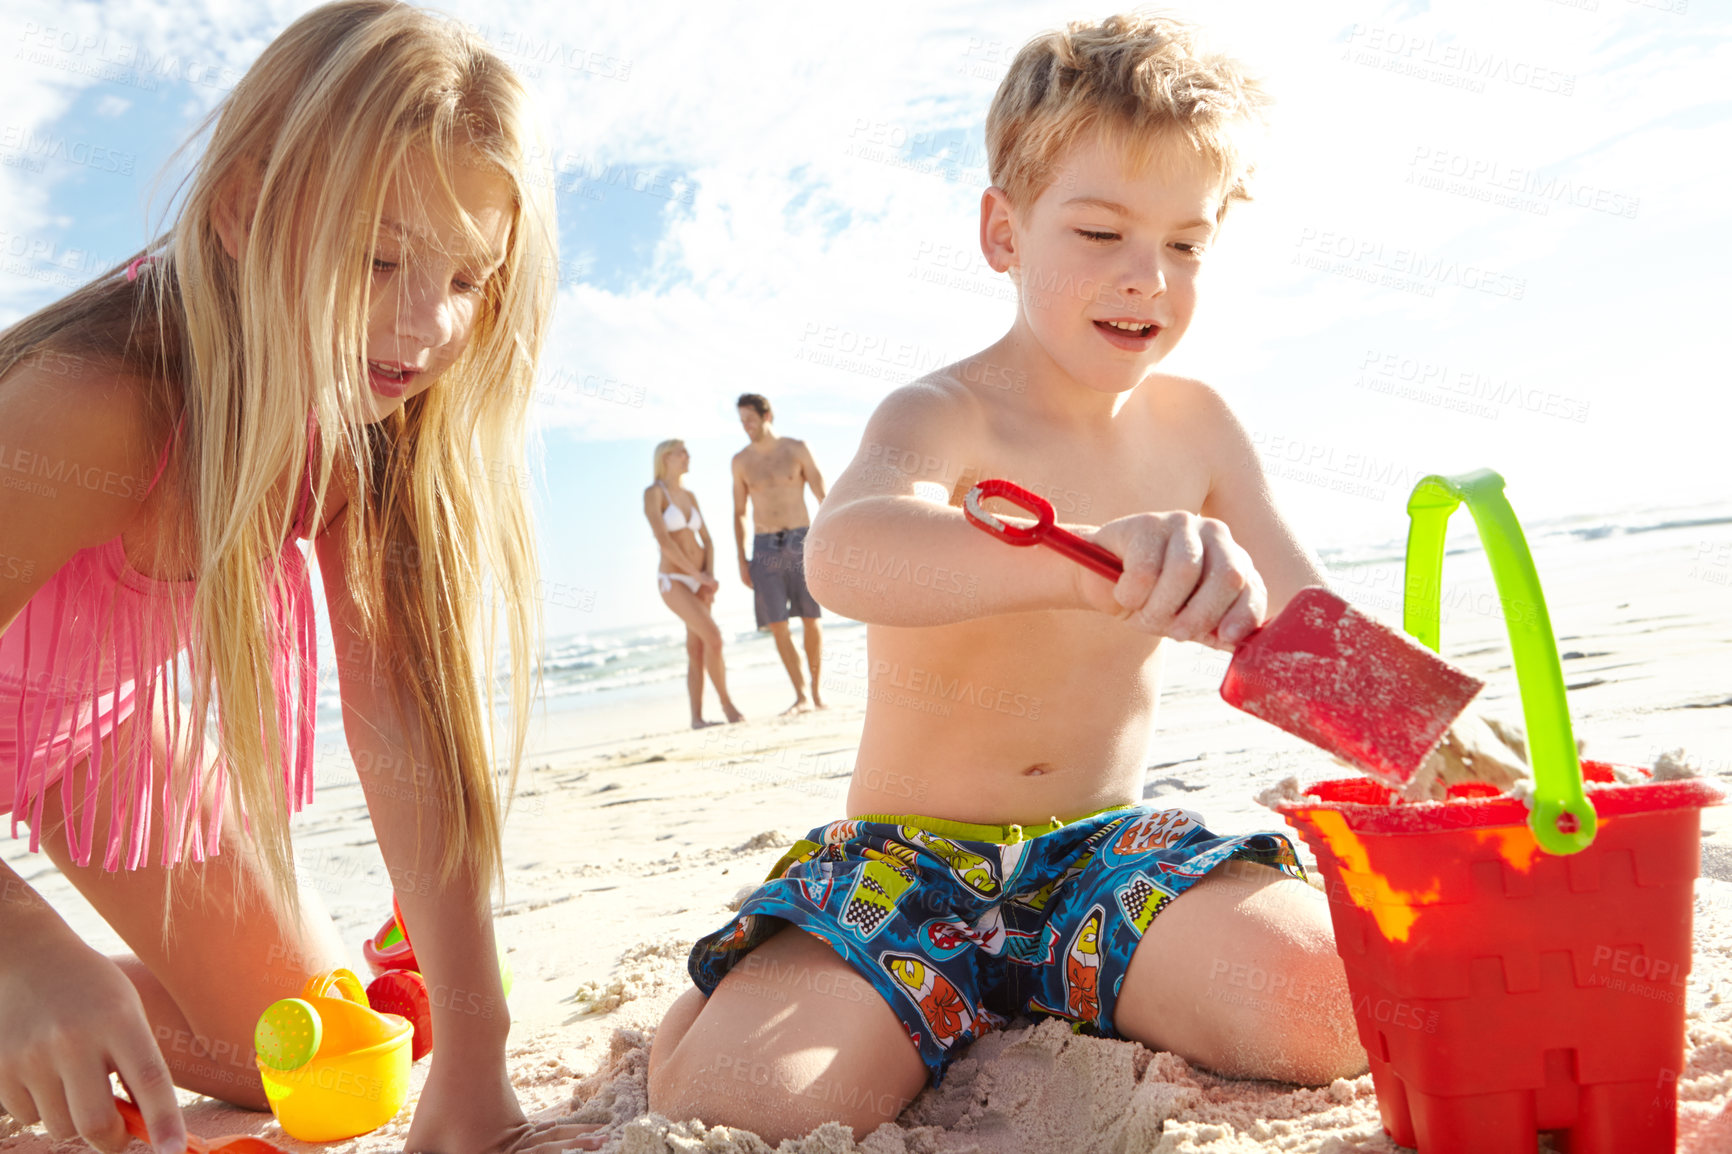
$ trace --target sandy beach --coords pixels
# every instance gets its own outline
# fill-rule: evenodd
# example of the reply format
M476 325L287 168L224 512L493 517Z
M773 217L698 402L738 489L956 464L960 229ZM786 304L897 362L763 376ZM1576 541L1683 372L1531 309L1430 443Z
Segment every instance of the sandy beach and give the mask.
M827 656L825 712L776 718L789 693L778 667L740 677L737 696L750 721L696 732L684 729L683 682L550 715L525 770L507 828L508 893L497 923L515 972L510 1061L522 1103L535 1115L605 1123L609 1151L766 1151L756 1137L648 1115L643 1074L649 1039L664 1010L686 986L686 947L722 922L739 890L760 880L788 843L815 825L843 815L842 802L865 709L863 635L840 630ZM1224 1080L1131 1043L1074 1036L1059 1024L1019 1022L978 1042L944 1082L869 1136L829 1126L782 1151L960 1154L966 1151L1287 1151L1311 1154L1392 1154L1400 1149L1383 1135L1369 1076L1320 1088ZM1564 664L1577 733L1593 758L1643 766L1681 746L1700 773L1732 785L1732 690L1726 656L1732 643L1732 525L1721 521L1631 532L1552 534L1533 542ZM1224 705L1216 695L1225 656L1180 644L1167 654L1157 736L1149 755L1143 798L1199 811L1220 833L1282 827L1253 795L1291 774L1305 781L1343 775L1323 754ZM1689 1048L1679 1083L1680 1150L1704 1154L1732 1149L1732 808L1704 810L1702 875L1696 886L1693 970L1688 985ZM317 802L295 825L302 884L331 910L359 971L361 942L388 912L389 892L358 789L336 755L320 766ZM1444 653L1489 683L1480 707L1493 715L1519 717L1505 637L1483 556L1452 556L1446 574ZM9 841L4 856L100 949L120 945L52 868ZM1388 621L1397 615L1398 566L1388 563L1334 570L1337 589ZM195 1133L255 1132L299 1151L270 1118L184 1095ZM414 1101L389 1126L333 1149L368 1152L400 1149ZM36 1127L0 1131L0 1152L36 1154L52 1144Z

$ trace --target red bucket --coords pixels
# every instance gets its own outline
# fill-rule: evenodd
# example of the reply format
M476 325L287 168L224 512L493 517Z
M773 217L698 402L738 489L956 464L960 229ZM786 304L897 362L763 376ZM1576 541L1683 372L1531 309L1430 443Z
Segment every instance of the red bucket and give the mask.
M1681 781L1588 789L1600 825L1592 846L1577 854L1556 857L1541 850L1529 829L1527 807L1512 797L1462 797L1446 802L1404 804L1382 785L1358 778L1323 782L1279 809L1315 853L1327 886L1338 950L1345 964L1361 1042L1367 1051L1384 1127L1395 1141L1428 1154L1532 1154L1539 1130L1567 1131L1569 1154L1671 1154L1676 1140L1676 1080L1683 1064L1685 991L1691 956L1692 891L1699 864L1700 807L1721 801L1719 791L1700 781ZM1611 767L1590 761L1581 766L1589 782L1611 782Z
M1700 808L1723 800L1718 790L1695 779L1617 786L1610 766L1578 759L1553 632L1526 542L1495 473L1485 470L1456 477L1426 477L1411 496L1404 624L1436 649L1445 523L1458 505L1467 502L1486 548L1510 634L1534 777L1532 806L1478 782L1456 787L1446 802L1405 803L1387 787L1363 778L1322 782L1279 809L1314 852L1327 885L1332 919L1385 1128L1394 1140L1426 1154L1534 1154L1538 1131L1562 1131L1569 1154L1671 1154L1676 1141L1676 1081L1684 1061L1686 984L1692 955L1693 884L1700 862Z

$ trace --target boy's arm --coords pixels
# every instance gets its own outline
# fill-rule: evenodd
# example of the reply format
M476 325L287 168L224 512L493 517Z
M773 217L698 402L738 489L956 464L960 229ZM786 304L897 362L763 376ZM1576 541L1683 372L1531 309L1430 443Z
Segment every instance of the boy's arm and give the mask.
M1250 554L1267 583L1270 616L1276 614L1298 590L1309 585L1328 586L1317 563L1277 512L1264 474L1248 435L1223 401L1211 390L1202 390L1213 410L1215 472L1203 511L1229 524L1234 536ZM1428 781L1441 799L1443 787L1464 780L1490 781L1502 789L1527 772L1520 757L1486 721L1479 703L1451 724L1442 748L1431 756L1408 789L1415 790Z
M880 404L865 428L859 450L820 505L805 546L805 574L812 593L827 609L856 620L900 627L938 626L998 614L1043 610L1088 608L1078 589L1083 568L1050 549L1013 549L966 523L962 509L915 496L916 481L938 482L948 489L960 475L972 471L977 402L937 384L918 382L895 390Z
M1236 542L1249 554L1267 589L1269 615L1274 616L1303 587L1328 584L1316 561L1279 514L1251 439L1223 399L1213 390L1196 382L1186 382L1194 392L1188 400L1197 407L1197 426L1205 431L1204 444L1211 470L1210 487L1200 512L1227 524Z

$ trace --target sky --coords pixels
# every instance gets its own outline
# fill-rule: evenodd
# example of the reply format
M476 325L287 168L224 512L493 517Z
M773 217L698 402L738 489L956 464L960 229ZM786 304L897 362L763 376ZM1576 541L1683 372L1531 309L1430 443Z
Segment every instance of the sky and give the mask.
M1256 441L1284 514L1316 549L1391 540L1405 532L1405 497L1421 476L1490 466L1505 475L1516 512L1527 520L1719 502L1732 496L1727 459L1732 157L1732 7L1704 0L1196 1L1172 6L1260 74L1278 102L1258 155L1254 203L1237 207L1209 258L1197 320L1164 367L1209 381L1226 396ZM681 436L692 450L690 484L717 533L720 619L750 628L750 595L734 578L728 457L745 443L732 402L744 390L771 397L779 433L806 439L828 478L852 459L864 420L888 390L995 341L1017 307L1009 282L986 267L976 243L986 109L1012 55L1032 34L1111 9L1072 2L884 3L863 19L851 5L563 4L441 4L489 42L534 93L557 181L562 284L538 390L533 480L550 636L670 619L653 586L658 553L641 508L655 442ZM0 31L0 325L16 320L139 249L179 171L170 158L271 38L310 4L8 1Z

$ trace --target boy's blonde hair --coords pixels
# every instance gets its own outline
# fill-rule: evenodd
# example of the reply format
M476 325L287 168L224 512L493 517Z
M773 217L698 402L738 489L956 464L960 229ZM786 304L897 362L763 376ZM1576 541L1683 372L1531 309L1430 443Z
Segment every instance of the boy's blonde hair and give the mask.
M523 85L475 33L396 0L339 0L305 13L274 39L205 123L210 135L174 220L144 251L154 257L133 282L119 268L0 334L0 376L35 348L68 349L145 382L158 436L184 421L175 468L197 529L196 595L182 635L189 643L191 709L169 702L177 811L195 800L207 717L216 711L217 774L244 809L266 870L286 904L296 904L288 825L290 765L310 758L277 708L271 654L284 641L270 611L294 511L272 487L282 475L299 476L314 426L323 434L312 460L318 506L324 506L342 444L358 495L339 523L350 591L379 664L370 672L373 693L415 739L389 789L413 789L446 878L462 871L484 886L501 877L501 769L513 783L525 744L541 630L534 537L521 487L491 479L517 476L526 447L528 403L552 308L556 262L554 212ZM365 366L372 258L389 185L415 157L429 160L433 176L413 193L447 205L476 234L453 190L456 168L476 164L506 181L514 200L504 264L487 280L468 346L430 389L371 424ZM225 202L238 206L249 239L238 260L226 253L215 222ZM179 858L177 842L198 837L196 824L163 830L165 858ZM508 694L512 718L502 734L494 728L496 688Z
M1132 165L1145 165L1163 145L1180 138L1215 166L1223 177L1222 218L1230 201L1250 199L1246 184L1251 168L1239 141L1243 128L1260 120L1270 101L1264 89L1232 58L1205 51L1197 28L1166 15L1114 15L1098 23L1080 21L1034 38L1019 51L994 97L985 125L990 177L1016 208L1027 209L1058 177L1061 160L1076 142L1098 132L1124 147Z

